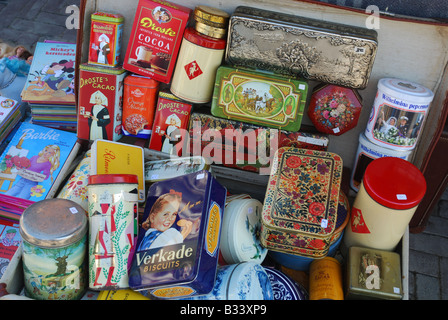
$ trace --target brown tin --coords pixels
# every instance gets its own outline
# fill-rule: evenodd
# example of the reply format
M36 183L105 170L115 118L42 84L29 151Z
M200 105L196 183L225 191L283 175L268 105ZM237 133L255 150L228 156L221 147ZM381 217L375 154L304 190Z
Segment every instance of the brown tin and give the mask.
M242 6L236 8L230 20L227 47L225 59L227 63L238 66L242 66L284 74L301 76L308 79L354 88L366 88L377 50L377 32L370 29L329 22L254 8Z

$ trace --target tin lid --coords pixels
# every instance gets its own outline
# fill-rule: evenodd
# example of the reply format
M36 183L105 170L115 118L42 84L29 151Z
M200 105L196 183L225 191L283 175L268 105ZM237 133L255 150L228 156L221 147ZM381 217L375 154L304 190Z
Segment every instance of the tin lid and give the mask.
M88 185L97 184L114 184L123 183L134 184L138 184L138 177L137 175L129 174L101 174L97 175L90 175L88 179Z
M193 18L196 22L195 29L199 32L206 35L211 37L220 39L225 37L226 35L228 23L230 16L228 13L222 10L207 6L201 5L196 7L194 11Z
M196 30L191 28L187 28L184 32L184 33L183 37L187 40L199 46L211 49L220 50L224 50L226 46L226 40L224 39L217 39L209 37L206 37L200 33Z
M112 22L116 23L125 21L124 20L124 16L120 14L116 14L103 12L96 12L91 15L91 19L98 20L96 21Z
M24 210L20 218L20 233L24 241L37 246L54 248L67 246L74 243L82 238L86 234L88 222L86 211L80 205L73 201L67 199L57 198L52 198L39 201L34 203Z
M307 300L307 296L304 292L302 288L293 280L288 276L282 272L272 267L264 267L270 281L272 287L274 300Z
M273 300L273 291L267 274L264 268L259 263L251 262L242 262L242 263L231 265L225 269L231 272L230 278L227 285L226 295L228 300Z
M156 88L159 86L159 82L155 80L148 77L132 74L127 76L126 76L124 80L125 85L129 85L140 86L150 88Z
M94 65L86 63L84 63L79 66L80 71L81 70L90 71L96 72L109 74L118 75L122 74L126 72L126 70L120 66L112 67L107 67L98 65Z
M413 208L419 204L424 196L426 191L426 181L423 175L416 166L405 160L394 157L382 157L374 160L368 165L364 173L363 182L364 187L371 198L383 206L393 209L401 210Z
M378 83L378 89L391 96L396 98L409 101L413 104L428 104L432 101L434 97L434 93L429 89L419 84L410 81L393 78L381 78Z

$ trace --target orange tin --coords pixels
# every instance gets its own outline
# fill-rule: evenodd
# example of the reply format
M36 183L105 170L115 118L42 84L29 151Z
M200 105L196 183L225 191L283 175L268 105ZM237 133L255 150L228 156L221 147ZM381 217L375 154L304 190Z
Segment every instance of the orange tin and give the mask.
M344 300L342 277L342 269L339 261L331 257L324 257L326 258L314 260L310 266L309 289L309 300Z
M123 106L123 113L122 126L123 134L147 139L150 138L154 119L154 114L158 91L159 82L146 77L135 75L128 75L124 81Z

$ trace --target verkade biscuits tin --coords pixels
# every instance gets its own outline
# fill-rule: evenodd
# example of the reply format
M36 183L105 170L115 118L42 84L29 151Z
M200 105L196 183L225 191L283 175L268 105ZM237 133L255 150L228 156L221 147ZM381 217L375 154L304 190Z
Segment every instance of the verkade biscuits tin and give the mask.
M218 259L222 221L226 196L226 189L218 183L208 171L198 172L154 183L149 189L144 214L141 221L136 251L133 258L129 283L131 289L138 291L146 290L148 294L158 298L176 298L207 294L211 292L214 286Z
M429 89L419 84L406 80L391 78L384 78L379 80L377 93L365 131L365 136L374 143L395 150L413 150L418 142L418 138L424 124L428 110L435 94Z
M260 237L262 245L268 249L316 258L324 257L329 251L332 236L335 231L341 179L342 175L342 160L340 156L330 152L291 148L279 148L275 156L268 184L262 212L262 224Z
M82 297L87 287L87 240L88 220L86 211L79 205L71 200L54 198L42 200L31 205L24 211L20 218L20 232L23 242L23 250L22 254L24 277L24 284L26 296L39 300L76 300Z
M354 88L366 88L369 79L377 49L377 31L368 29L340 24L248 7L242 6L236 8L231 17L229 24L228 41L225 59L227 63L237 66L244 66L256 69L267 70L282 74L297 75L313 80Z
M227 66L220 66L217 71L216 75L215 88L211 108L212 115L223 118L247 122L289 131L298 131L300 128L308 92L308 86L307 82L299 79L279 76L274 74Z

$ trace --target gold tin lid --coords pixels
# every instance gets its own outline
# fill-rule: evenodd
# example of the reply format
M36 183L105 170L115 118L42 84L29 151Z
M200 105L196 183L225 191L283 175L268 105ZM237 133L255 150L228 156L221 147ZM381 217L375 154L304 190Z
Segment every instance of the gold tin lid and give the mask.
M200 5L195 8L193 17L196 22L195 29L199 32L208 36L220 39L225 37L226 35L229 19L229 14L222 10L208 6Z

